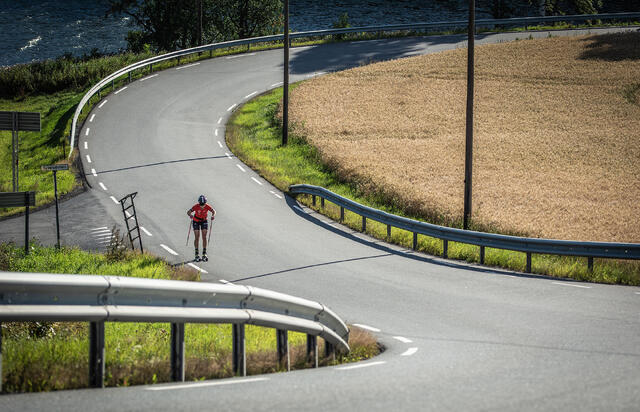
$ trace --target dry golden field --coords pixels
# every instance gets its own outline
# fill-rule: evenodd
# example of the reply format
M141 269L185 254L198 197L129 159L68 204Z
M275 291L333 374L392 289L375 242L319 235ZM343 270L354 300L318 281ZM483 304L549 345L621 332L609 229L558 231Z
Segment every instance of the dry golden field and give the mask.
M473 221L504 231L541 237L599 241L640 242L640 32L622 34L529 40L476 47L473 203ZM381 193L400 204L408 211L429 218L439 215L439 222L461 220L463 204L466 86L466 49L373 64L321 77L304 83L291 92L290 119L307 139L318 148L324 161L336 169L341 177L356 182L365 190Z

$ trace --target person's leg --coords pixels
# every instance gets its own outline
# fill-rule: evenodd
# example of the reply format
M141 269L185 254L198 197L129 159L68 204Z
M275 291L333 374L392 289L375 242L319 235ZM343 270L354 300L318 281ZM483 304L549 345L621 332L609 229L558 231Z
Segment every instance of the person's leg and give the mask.
M195 251L195 255L198 256L199 252L199 242L200 234L201 230L194 229L194 241Z
M207 237L208 229L203 229L201 230L202 236L203 251L206 251L207 245Z

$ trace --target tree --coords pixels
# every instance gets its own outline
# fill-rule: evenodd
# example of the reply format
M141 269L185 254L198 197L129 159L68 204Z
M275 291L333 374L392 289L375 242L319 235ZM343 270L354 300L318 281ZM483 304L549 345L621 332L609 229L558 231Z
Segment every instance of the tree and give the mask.
M530 4L538 5L541 15L560 15L583 14L598 14L598 8L602 8L603 4L603 0L529 0Z
M109 0L109 9L106 14L126 15L132 17L132 24L139 29L128 33L127 39L130 51L140 51L147 43L157 50L173 50L197 46L201 44L277 33L282 27L281 0L113 0Z

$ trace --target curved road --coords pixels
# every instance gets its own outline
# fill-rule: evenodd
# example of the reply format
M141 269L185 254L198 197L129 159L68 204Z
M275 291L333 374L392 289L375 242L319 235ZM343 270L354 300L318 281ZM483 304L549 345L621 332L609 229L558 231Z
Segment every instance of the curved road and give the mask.
M176 263L191 260L194 247L185 245L188 225L186 211L203 192L218 211L207 263L198 263L207 282L228 281L267 288L323 302L348 322L370 326L388 349L379 357L359 364L220 381L3 396L0 409L95 410L202 410L206 409L277 410L638 410L640 403L640 288L589 284L525 275L455 262L413 253L348 230L296 204L231 155L224 141L224 124L233 109L253 96L277 86L282 77L282 50L276 50L215 59L160 72L110 94L93 112L80 135L80 153L94 189L64 204L71 218L82 210L94 211L82 238L122 220L120 207L112 199L137 191L136 205L144 234L145 248ZM464 47L462 35L347 43L292 49L292 81L369 62ZM523 33L479 36L478 43L512 40ZM546 31L533 36L547 37Z

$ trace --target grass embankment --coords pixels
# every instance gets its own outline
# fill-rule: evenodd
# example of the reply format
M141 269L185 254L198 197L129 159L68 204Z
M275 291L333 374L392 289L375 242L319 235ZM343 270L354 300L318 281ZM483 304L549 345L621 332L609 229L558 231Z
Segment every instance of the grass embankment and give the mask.
M474 196L474 225L478 229L525 235L592 240L639 240L633 217L640 191L637 133L640 128L640 107L629 101L630 88L640 72L637 34L593 38L549 39L483 47L478 51ZM282 91L271 93L245 105L230 121L226 137L235 154L284 191L295 182L319 185L357 201L386 211L441 224L460 226L464 151L464 72L463 50L367 66L305 82L291 91L291 117L295 122L290 146L282 147L277 111ZM596 259L594 273L588 271L585 258L533 255L532 272L596 282L640 285L640 264ZM487 249L485 264L523 271L526 264L524 253ZM449 258L479 262L478 247L449 242ZM434 254L442 254L442 241L421 236L417 249ZM411 247L412 235L394 228L391 241ZM386 225L367 224L367 233L386 239ZM360 230L361 219L348 213L346 224ZM339 209L328 205L323 212L338 219Z
M43 391L88 387L88 323L53 322L30 322L26 323L2 323L3 365L3 392ZM65 248L60 251L35 245L29 256L25 257L22 249L6 244L0 244L0 270L37 272L76 273L199 281L199 272L185 267L171 267L159 258L150 255L120 251L114 248L106 255L85 252L77 249ZM106 386L121 386L170 381L170 323L124 323L110 322L105 325L106 365ZM231 377L231 325L188 324L185 331L186 365L186 380ZM282 371L277 365L275 335L273 329L247 325L246 332L248 374ZM378 354L377 344L372 335L352 327L349 342L353 350L347 355L335 359L321 358L322 365L362 360ZM306 357L306 334L289 332L292 369L309 367ZM322 350L324 343L320 338L319 342Z

